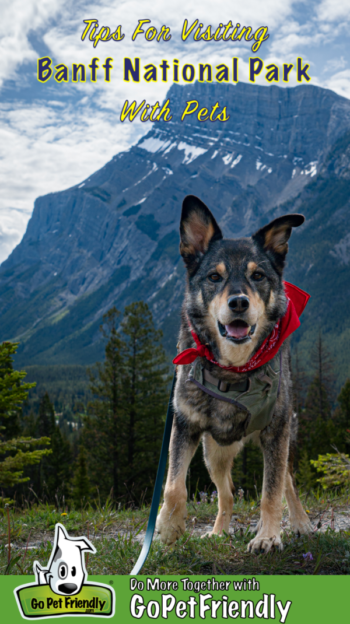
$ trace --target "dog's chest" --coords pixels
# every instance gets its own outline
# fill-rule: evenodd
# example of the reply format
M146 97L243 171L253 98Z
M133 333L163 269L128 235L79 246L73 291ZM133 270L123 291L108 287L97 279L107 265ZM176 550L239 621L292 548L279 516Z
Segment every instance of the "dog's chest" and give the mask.
M210 432L214 439L221 445L227 445L240 440L248 434L264 429L271 421L279 389L280 367L270 366L249 379L231 384L221 382L213 377L203 368L199 360L185 374L181 373L178 382L176 396L176 407L185 417L188 423L197 430Z

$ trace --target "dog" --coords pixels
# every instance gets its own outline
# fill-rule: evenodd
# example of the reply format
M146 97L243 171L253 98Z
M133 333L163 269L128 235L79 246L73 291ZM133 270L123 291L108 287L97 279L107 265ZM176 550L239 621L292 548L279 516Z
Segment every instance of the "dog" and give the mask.
M86 578L86 572L83 551L87 551L96 554L96 550L89 540L84 537L78 538L73 538L69 536L64 526L58 523L56 525L54 542L51 556L47 568L42 568L37 560L33 566L37 584L40 585L48 584L53 592L59 595L74 595L79 593Z
M264 459L264 468L260 518L256 531L248 546L250 552L268 552L273 548L282 550L280 527L282 516L282 496L286 497L292 529L301 534L309 533L311 527L308 517L301 505L293 478L293 458L296 444L297 420L293 410L292 386L290 364L290 334L300 324L298 318L307 302L308 295L296 287L283 282L283 272L292 228L301 226L305 217L297 214L288 214L278 218L260 229L250 238L225 239L213 215L204 203L195 196L187 196L183 203L180 228L180 252L187 270L187 282L178 347L181 352L173 362L178 365L174 401L174 418L170 444L169 465L163 504L157 519L157 530L163 543L172 544L185 530L187 490L185 481L189 465L201 439L205 463L218 492L218 512L211 535L228 532L233 509L234 488L231 473L234 457L250 439L261 447Z

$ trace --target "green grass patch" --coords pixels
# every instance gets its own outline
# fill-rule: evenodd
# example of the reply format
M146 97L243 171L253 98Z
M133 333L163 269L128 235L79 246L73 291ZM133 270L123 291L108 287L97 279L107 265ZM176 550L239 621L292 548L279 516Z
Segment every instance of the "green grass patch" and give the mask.
M252 536L251 529L259 519L259 501L245 501L236 497L229 534L219 537L200 536L213 525L217 509L217 502L189 501L188 506L187 531L172 547L166 546L155 537L149 556L141 573L152 575L166 574L239 575L278 574L285 575L350 574L350 530L341 530L337 532L330 528L323 532L319 530L322 518L332 510L335 518L347 513L349 508L349 492L338 495L314 493L302 502L309 513L314 526L314 533L299 537L287 529L282 536L284 548L282 552L274 551L268 554L252 554L247 552L247 546ZM87 566L89 574L129 574L139 555L142 544L137 538L146 528L150 508L135 509L117 509L108 501L103 507L97 502L81 510L66 506L62 508L41 504L29 506L24 510L10 508L10 528L11 554L8 556L8 517L5 508L0 511L0 574L32 574L35 559L45 566L50 556L55 524L59 521L66 526L69 533L75 536L84 535L90 538L97 550L96 555L90 555Z

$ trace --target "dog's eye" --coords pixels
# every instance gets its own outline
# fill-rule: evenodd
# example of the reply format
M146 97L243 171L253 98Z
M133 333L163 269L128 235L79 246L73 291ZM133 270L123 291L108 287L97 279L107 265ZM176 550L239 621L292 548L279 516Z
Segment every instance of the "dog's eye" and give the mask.
M222 281L223 278L217 273L213 273L208 276L208 279L213 282L218 282Z
M262 281L265 277L265 275L259 272L254 272L251 277L255 281Z
M71 571L71 575L74 577L76 574L76 568L77 567L73 566Z
M68 573L68 566L65 564L67 563L60 563L58 570L58 575L60 579L65 579Z

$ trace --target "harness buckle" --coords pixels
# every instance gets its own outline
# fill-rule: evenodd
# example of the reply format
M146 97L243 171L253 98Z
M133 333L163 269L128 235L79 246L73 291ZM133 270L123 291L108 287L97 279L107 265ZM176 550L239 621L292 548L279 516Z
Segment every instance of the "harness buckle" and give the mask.
M228 392L230 388L230 383L229 383L224 380L221 380L220 378L218 385L218 390L224 393Z

